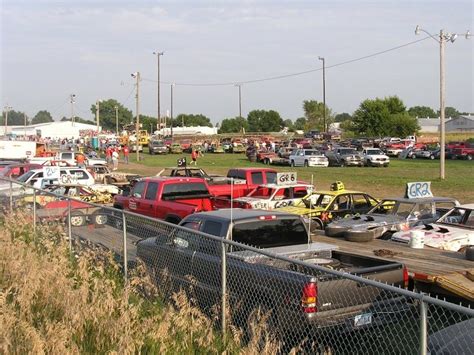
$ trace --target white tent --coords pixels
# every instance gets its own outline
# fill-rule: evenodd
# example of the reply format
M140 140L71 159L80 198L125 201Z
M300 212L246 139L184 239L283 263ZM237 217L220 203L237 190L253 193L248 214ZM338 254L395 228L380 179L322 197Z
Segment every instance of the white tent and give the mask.
M66 121L60 122L52 122L33 125L27 126L19 126L12 128L11 133L20 136L24 135L26 129L26 135L38 135L44 138L72 138L76 139L80 137L80 136L89 135L90 132L95 132L97 128L96 125L92 125L88 124ZM101 127L98 129L101 130Z

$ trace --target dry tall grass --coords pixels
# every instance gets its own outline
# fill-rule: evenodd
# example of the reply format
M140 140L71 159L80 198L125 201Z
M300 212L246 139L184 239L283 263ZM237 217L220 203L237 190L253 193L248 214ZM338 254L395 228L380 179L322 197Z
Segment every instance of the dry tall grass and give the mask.
M78 255L70 255L64 231L61 226L38 226L37 233L33 234L31 217L25 214L17 213L11 216L0 216L0 260L1 352L6 354L41 353L191 353L199 352L208 353L274 353L277 349L269 342L262 344L255 340L250 342L244 347L240 344L238 331L228 335L228 341L224 344L212 321L191 305L184 292L173 295L173 302L163 304L156 289L140 266L135 269L127 285L123 284L119 266L114 261L112 255L95 250L85 249Z

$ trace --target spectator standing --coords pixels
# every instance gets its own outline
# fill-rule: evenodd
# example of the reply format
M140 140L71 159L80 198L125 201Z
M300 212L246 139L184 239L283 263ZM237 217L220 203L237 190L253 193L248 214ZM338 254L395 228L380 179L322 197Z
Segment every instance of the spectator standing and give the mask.
M129 150L128 145L125 145L122 150L123 151L124 159L124 163L127 164L129 163Z
M112 154L112 149L109 145L106 149L106 159L107 163L110 163L111 162Z
M75 157L76 161L78 167L84 167L85 165L85 158L84 154L81 153L77 153Z
M191 155L192 162L191 160L190 164L191 166L194 162L194 165L197 165L198 151L194 149L193 148Z
M113 150L111 157L112 159L113 167L113 171L117 170L118 168L118 163L119 155L117 151L118 150Z

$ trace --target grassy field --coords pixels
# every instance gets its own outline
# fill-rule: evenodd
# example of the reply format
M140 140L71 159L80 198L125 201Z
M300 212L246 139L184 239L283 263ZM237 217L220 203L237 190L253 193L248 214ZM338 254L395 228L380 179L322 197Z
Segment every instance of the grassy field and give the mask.
M331 183L338 180L343 182L348 189L365 191L377 197L384 197L403 196L407 182L420 181L431 181L433 194L438 196L455 197L462 203L474 203L474 161L468 161L450 160L446 161L446 179L443 181L439 179L439 160L400 160L395 158L391 160L390 166L386 168L342 168L338 167L322 168L295 168L274 166L275 170L284 171L297 170L299 179L310 182L312 175L317 189L327 189ZM244 154L208 154L198 159L198 166L202 168L209 173L226 174L230 167L265 167L260 163L252 163L247 160ZM189 154L179 154L160 156L151 156L143 153L143 160L138 164L134 163L127 166L120 164L120 170L131 171L145 175L154 175L163 167L175 166L178 158L185 156L190 160ZM133 162L136 156L132 156Z

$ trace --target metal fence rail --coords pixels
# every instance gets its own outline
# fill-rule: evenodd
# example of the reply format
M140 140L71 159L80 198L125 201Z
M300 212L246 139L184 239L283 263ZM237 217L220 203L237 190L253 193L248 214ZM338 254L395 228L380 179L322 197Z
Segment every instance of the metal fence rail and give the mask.
M178 226L162 221L105 206L88 203L34 189L10 180L2 180L0 184L1 212L7 214L24 208L32 212L34 225L54 221L65 225L71 249L86 245L104 248L113 252L123 269L123 277L127 282L129 270L139 262L143 262L165 300L178 292L184 292L192 306L196 307L215 322L215 326L222 329L224 335L231 331L238 331L243 342L272 343L284 353L296 348L307 353L360 354L408 354L443 353L456 354L471 353L474 348L474 310L378 281L376 271L367 278L352 274L350 268L334 259L327 268L317 264L317 258L331 259L331 251L313 255L306 261L301 261Z

